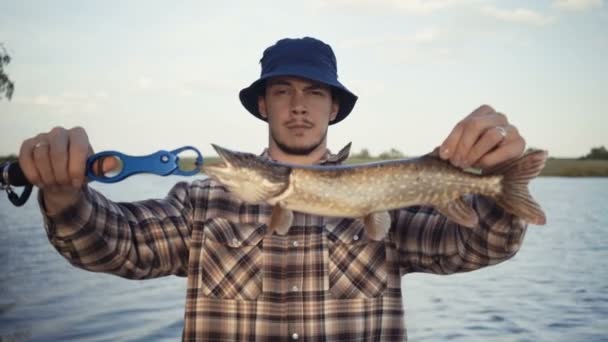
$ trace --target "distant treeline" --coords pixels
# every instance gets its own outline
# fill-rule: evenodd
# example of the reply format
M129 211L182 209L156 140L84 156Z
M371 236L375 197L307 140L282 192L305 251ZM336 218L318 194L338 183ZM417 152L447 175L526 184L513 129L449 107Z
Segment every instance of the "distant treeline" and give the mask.
M377 159L379 160L396 159L404 158L406 155L402 152L394 148L383 152L376 156L371 155L368 149L363 148L360 152L356 153L351 153L350 157L354 159ZM591 148L590 152L584 156L576 158L582 160L608 160L608 150L603 146Z
M391 150L380 153L377 157L371 155L368 149L363 149L358 153L351 153L349 158L358 159L380 159L384 160L389 159L398 159L406 157L402 152L394 148L389 149Z
M608 160L608 150L603 146L599 146L601 147L595 147L591 149L590 153L580 158L580 159L587 160Z
M14 161L18 159L18 157L16 155L12 154L11 155L5 156L0 156L0 163L4 163L6 161Z
M545 167L539 176L566 177L608 177L608 151L603 147L592 148L589 154L582 157L576 158L556 158L550 157L547 161ZM354 164L391 159L396 159L403 158L405 154L398 150L394 149L380 153L378 156L371 155L367 149L363 149L358 153L353 153L347 161L348 164Z

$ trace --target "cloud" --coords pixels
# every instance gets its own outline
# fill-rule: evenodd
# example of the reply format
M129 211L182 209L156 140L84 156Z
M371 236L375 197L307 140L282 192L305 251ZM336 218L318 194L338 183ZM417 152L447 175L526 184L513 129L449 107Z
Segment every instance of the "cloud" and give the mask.
M411 45L432 44L444 38L445 32L436 28L427 28L425 29L419 30L410 34L388 34L382 37L376 36L365 38L360 38L341 41L339 45L344 48L364 48L384 46L394 46Z
M486 7L482 9L482 13L488 16L501 21L509 23L523 24L528 25L541 26L549 24L553 22L554 18L550 16L544 15L532 10L524 8L519 8L507 10L494 7Z
M95 92L67 91L60 94L56 94L52 95L44 94L30 96L24 95L15 97L14 102L21 105L32 106L35 108L42 108L48 112L54 114L62 114L67 115L92 113L98 110L102 104L108 100L108 92L100 90Z
M155 87L155 83L150 77L144 76L140 76L136 81L136 88L140 90L150 90Z
M426 28L407 34L389 34L382 36L365 37L361 38L346 40L339 42L340 48L355 50L368 49L382 62L415 64L421 62L434 62L439 61L446 62L450 60L454 57L454 52L451 47L453 38L451 32L436 28Z
M603 6L603 0L554 0L553 5L557 8L562 10L575 11L584 11L596 8L599 8Z
M359 7L372 8L376 9L381 8L392 10L399 10L410 14L419 15L424 15L454 7L464 6L481 1L479 0L329 0L323 1L319 0L321 5L332 5L336 7L346 8Z
M174 75L153 77L145 75L140 75L131 81L131 90L141 94L157 94L161 93L170 94L188 97L211 92L216 92L233 91L243 84L242 83L225 77L223 78L216 78L212 77L208 78Z

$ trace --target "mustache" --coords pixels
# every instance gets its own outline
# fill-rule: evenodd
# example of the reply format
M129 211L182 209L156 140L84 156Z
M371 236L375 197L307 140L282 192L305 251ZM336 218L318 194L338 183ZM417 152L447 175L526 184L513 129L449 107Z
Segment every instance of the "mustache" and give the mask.
M291 119L284 123L284 126L291 129L292 128L311 128L315 126L314 123L306 119L299 119L301 120L295 119Z

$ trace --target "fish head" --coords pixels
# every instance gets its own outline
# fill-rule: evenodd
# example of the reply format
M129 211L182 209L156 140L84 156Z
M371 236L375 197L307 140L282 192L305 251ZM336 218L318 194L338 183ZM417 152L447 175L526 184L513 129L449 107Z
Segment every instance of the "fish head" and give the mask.
M246 202L253 203L261 203L266 202L276 197L286 190L289 184L289 178L291 171L290 167L269 161L253 154L233 151L226 149L216 145L212 145L221 160L218 164L204 165L202 168L203 172L226 187L229 191Z

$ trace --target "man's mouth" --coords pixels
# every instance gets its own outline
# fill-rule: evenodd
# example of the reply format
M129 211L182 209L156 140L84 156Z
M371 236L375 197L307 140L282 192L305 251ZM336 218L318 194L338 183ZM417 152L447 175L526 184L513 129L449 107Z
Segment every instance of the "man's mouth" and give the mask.
M296 125L288 125L287 128L288 128L290 132L296 136L303 136L306 132L312 128L312 127L308 125L298 124Z
M287 124L286 127L291 130L295 129L298 130L310 129L314 126L313 125L304 123L290 123L292 124Z

